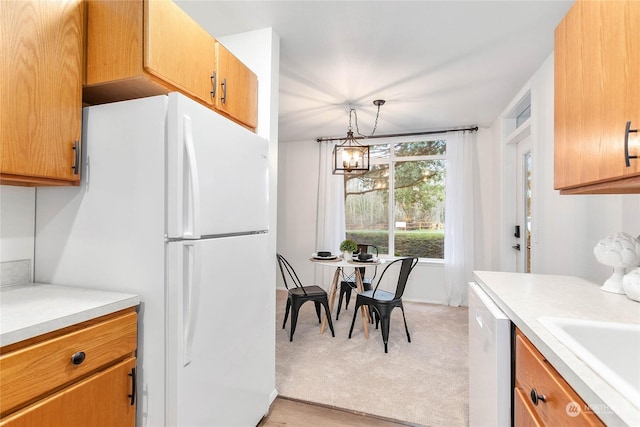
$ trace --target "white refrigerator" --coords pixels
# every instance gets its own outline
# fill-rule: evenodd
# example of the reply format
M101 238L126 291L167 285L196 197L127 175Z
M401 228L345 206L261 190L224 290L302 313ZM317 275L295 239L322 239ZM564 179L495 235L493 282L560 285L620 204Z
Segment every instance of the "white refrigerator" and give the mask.
M141 298L139 321L137 426L256 426L275 396L275 344L274 333L275 277L268 277L269 266L276 258L268 250L268 141L179 94L173 94L89 107L83 110L83 173L80 187L37 188L36 199L35 281L137 293Z

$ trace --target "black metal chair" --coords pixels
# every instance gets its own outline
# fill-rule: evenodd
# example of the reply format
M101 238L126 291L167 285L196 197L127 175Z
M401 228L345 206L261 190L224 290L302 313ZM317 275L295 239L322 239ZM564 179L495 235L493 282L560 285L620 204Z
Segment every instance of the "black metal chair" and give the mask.
M351 291L357 288L355 274L352 275L342 279L340 286L340 293L336 315L336 319L338 321L343 299L345 299L345 310L347 309L351 298ZM358 269L362 278L363 290L372 290L372 283L377 273L377 266L375 266L373 277L365 277L366 269L365 267L359 267ZM358 244L358 253L372 254L376 259L378 256L378 249L375 245Z
M376 285L375 289L366 291L357 295L353 318L349 334L349 338L351 338L358 310L361 305L368 305L375 313L377 330L380 322L384 346L385 353L388 353L388 341L391 311L396 307L401 307L405 329L407 336L408 342L411 342L403 306L402 302L402 298L410 273L418 262L418 258L402 258L389 263L385 268L380 276ZM397 282L395 294L378 288L384 275L390 267L401 263L400 270Z
M295 271L288 261L282 255L277 254L279 266L288 295L283 325L284 330L291 309L290 341L291 341L296 327L299 309L306 301L314 301L315 309L320 324L321 322L321 305L325 307L325 312L330 329L333 337L335 337L334 330L331 319L327 291L316 285L309 285L303 286ZM290 288L287 279L287 275L295 287Z

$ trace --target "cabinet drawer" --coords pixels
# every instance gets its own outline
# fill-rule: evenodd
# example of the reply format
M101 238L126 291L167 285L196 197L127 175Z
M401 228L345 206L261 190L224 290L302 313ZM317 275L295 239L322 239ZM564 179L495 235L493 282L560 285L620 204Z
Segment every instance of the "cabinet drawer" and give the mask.
M516 361L516 386L515 395L524 399L524 404L528 405L528 412L532 412L544 425L553 426L604 426L597 416L587 408L583 401L560 375L521 333L517 331L515 347ZM534 389L539 396L544 395L545 401L540 401L535 405L531 396Z
M137 344L137 315L135 311L128 311L115 317L111 316L100 322L93 322L83 329L71 327L69 333L5 353L0 356L0 394L2 398L0 402L0 414L4 415L34 400L71 382L79 379L103 367L133 354ZM85 359L77 365L72 362L72 355L84 351Z

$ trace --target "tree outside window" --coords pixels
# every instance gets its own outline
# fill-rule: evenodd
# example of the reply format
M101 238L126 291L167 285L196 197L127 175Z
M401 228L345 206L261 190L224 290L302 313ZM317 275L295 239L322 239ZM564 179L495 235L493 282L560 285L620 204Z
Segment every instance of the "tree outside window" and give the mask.
M381 254L391 254L395 256L416 256L422 258L444 259L444 222L446 157L446 140L438 139L429 141L401 142L370 144L371 170L363 175L353 176L345 175L345 209L347 237L359 243L371 244L377 246Z

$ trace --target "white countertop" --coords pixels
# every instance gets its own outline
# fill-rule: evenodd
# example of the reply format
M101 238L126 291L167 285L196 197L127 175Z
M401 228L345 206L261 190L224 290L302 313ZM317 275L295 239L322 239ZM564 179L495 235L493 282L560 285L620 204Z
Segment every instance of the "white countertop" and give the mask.
M0 346L7 345L121 310L138 305L141 299L136 295L54 285L30 283L21 285L8 286L0 288Z
M640 324L640 303L628 299L625 295L603 292L598 285L576 277L498 272L476 271L473 276L477 282L511 320L529 339L601 419L609 426L640 426L640 410L619 393L586 365L571 351L536 320L542 316L552 316Z

